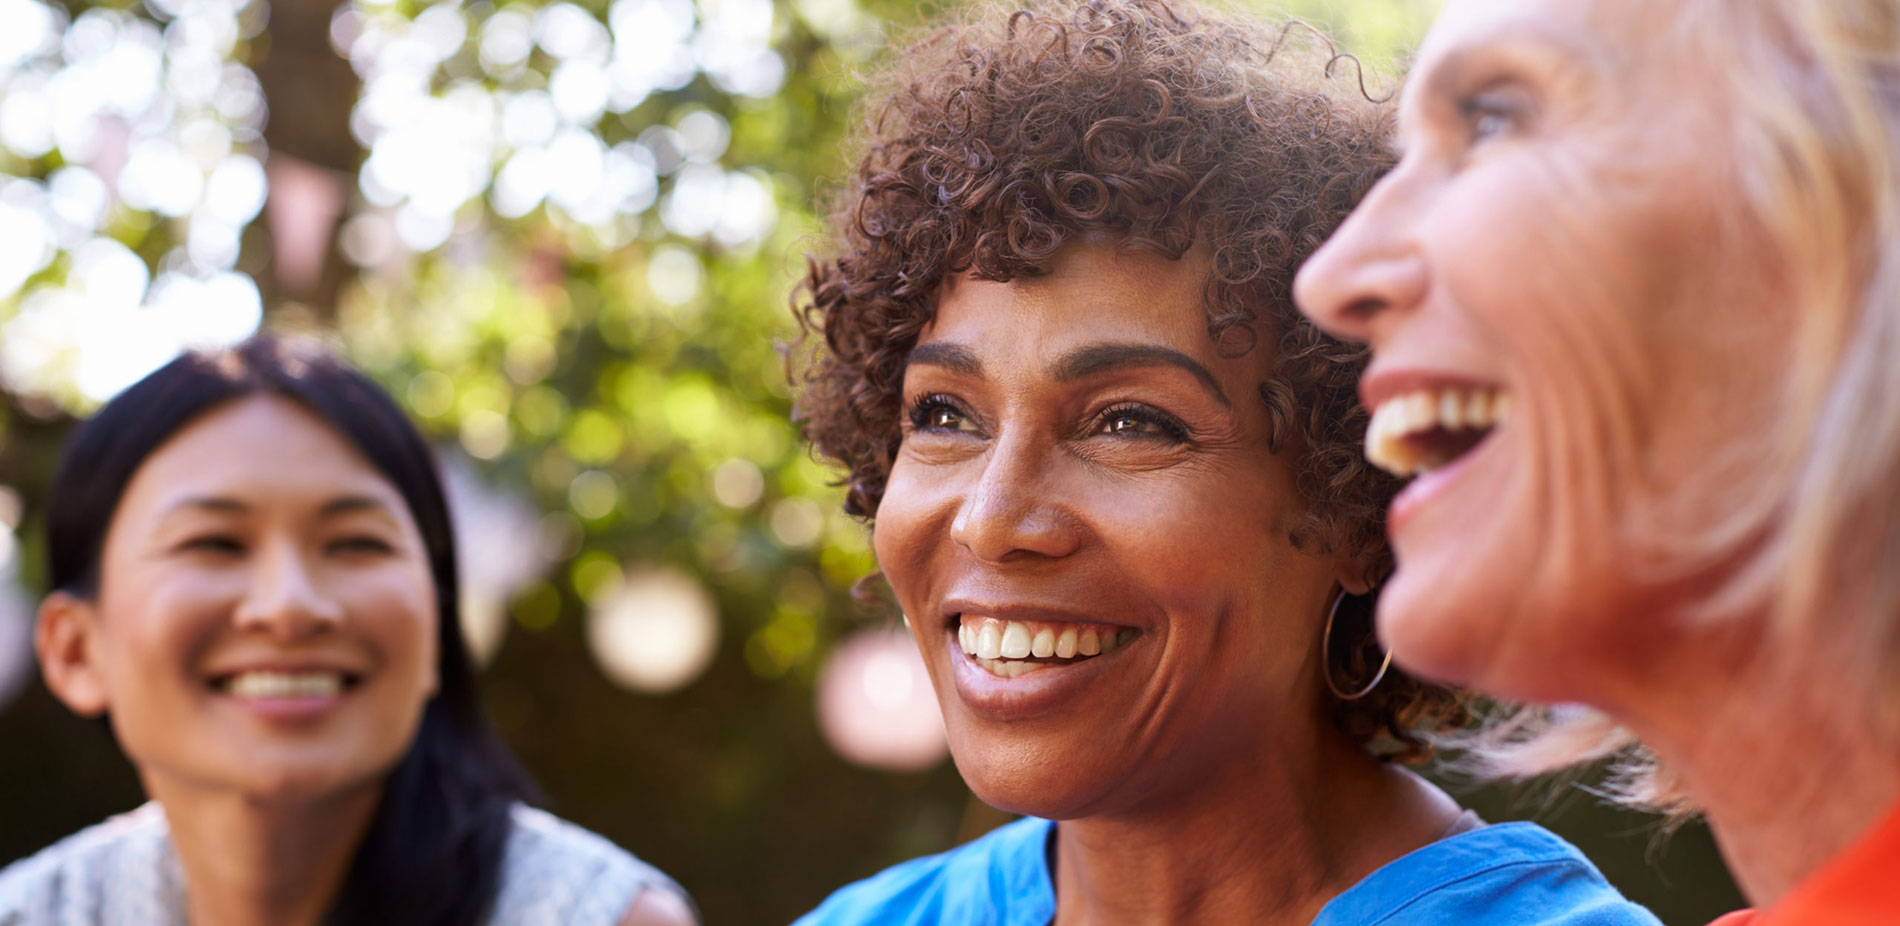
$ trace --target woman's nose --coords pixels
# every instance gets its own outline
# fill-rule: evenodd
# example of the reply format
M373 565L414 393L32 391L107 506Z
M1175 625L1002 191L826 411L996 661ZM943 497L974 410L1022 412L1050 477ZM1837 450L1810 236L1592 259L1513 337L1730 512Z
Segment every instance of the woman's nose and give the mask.
M999 440L984 455L980 477L964 494L951 527L951 539L983 562L998 563L1032 557L1060 558L1078 549L1081 533L1072 512L1066 511L1050 476L1055 454L1035 440L1007 438Z
M342 609L335 599L327 593L312 572L301 551L287 544L262 548L255 559L248 587L233 617L241 628L262 630L287 639L298 639L324 632L342 619Z
M1424 298L1429 284L1429 271L1412 221L1417 193L1414 186L1395 174L1382 181L1332 236L1304 265L1295 279L1294 297L1301 311L1320 328L1337 337L1378 346L1394 322Z

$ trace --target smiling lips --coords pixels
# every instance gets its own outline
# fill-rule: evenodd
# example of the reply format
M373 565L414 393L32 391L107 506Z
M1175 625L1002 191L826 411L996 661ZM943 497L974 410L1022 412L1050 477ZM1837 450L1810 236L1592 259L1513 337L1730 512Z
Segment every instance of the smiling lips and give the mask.
M1009 678L1046 668L1072 664L1112 651L1132 639L1138 632L1130 628L1118 628L1089 623L1066 623L1007 621L972 615L959 615L958 639L963 652L992 675Z
M1446 387L1435 389L1419 389L1389 398L1374 410L1366 431L1364 457L1375 466L1399 477L1408 477L1443 466L1473 449L1509 417L1512 403L1510 394L1494 387Z
M273 699L328 698L340 695L354 679L344 673L333 671L287 671L249 670L239 672L215 682L214 686L226 693L242 699Z

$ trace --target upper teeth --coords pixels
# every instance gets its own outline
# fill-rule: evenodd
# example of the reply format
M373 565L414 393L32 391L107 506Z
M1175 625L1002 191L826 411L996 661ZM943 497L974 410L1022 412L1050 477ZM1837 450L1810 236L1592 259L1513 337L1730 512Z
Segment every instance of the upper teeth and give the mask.
M1042 667L1047 664L1017 661L1032 657L1054 657L1065 659L1093 656L1111 651L1133 637L1136 631L1093 624L1061 624L1009 621L966 615L961 618L958 634L961 648L994 674L1011 676Z
M270 671L246 671L234 676L228 686L228 691L235 696L252 698L333 696L341 691L343 681L340 674L331 672L290 673Z
M1436 430L1488 431L1507 420L1512 396L1498 389L1482 387L1447 387L1438 389L1422 389L1394 397L1382 403L1373 411L1365 434L1365 457L1372 464L1397 476L1409 476L1429 468L1432 463L1417 445L1406 442L1406 438Z

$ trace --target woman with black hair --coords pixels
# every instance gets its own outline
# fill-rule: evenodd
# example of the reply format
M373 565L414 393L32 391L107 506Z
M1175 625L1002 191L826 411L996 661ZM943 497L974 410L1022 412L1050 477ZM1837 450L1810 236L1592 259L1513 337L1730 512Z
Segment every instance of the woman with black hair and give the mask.
M457 571L449 516L432 454L395 404L369 380L315 346L261 337L224 353L184 355L122 393L75 433L46 505L51 592L42 605L35 644L52 692L81 715L106 718L153 803L89 829L0 872L0 926L35 924L428 924L617 924L693 922L684 894L671 879L600 837L525 805L534 787L480 714L472 665L458 629Z

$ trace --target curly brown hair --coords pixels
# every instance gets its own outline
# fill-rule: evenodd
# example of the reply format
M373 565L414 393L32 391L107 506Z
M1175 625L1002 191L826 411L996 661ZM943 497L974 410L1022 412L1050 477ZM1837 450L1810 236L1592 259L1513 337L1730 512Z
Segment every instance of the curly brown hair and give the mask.
M1277 351L1276 373L1259 387L1275 449L1294 442L1296 483L1310 505L1291 539L1300 549L1361 557L1379 578L1390 570L1382 517L1398 483L1367 465L1360 450L1367 418L1355 395L1365 351L1330 338L1302 318L1290 298L1295 272L1391 164L1389 110L1329 88L1326 74L1338 60L1289 43L1290 28L1272 32L1155 0L1083 0L1017 11L980 6L895 55L865 107L857 171L830 208L834 256L812 257L792 300L803 331L824 344L797 373L797 413L813 449L845 466L848 513L874 519L899 447L903 370L946 280L963 273L998 282L1042 274L1064 244L1096 233L1176 260L1198 243L1213 257L1204 292L1209 334L1227 350L1244 353L1266 336ZM1411 760L1430 754L1426 735L1466 723L1465 699L1458 692L1417 682L1394 671L1369 697L1335 706L1340 727L1381 753ZM1348 677L1369 678L1364 646L1328 660Z

